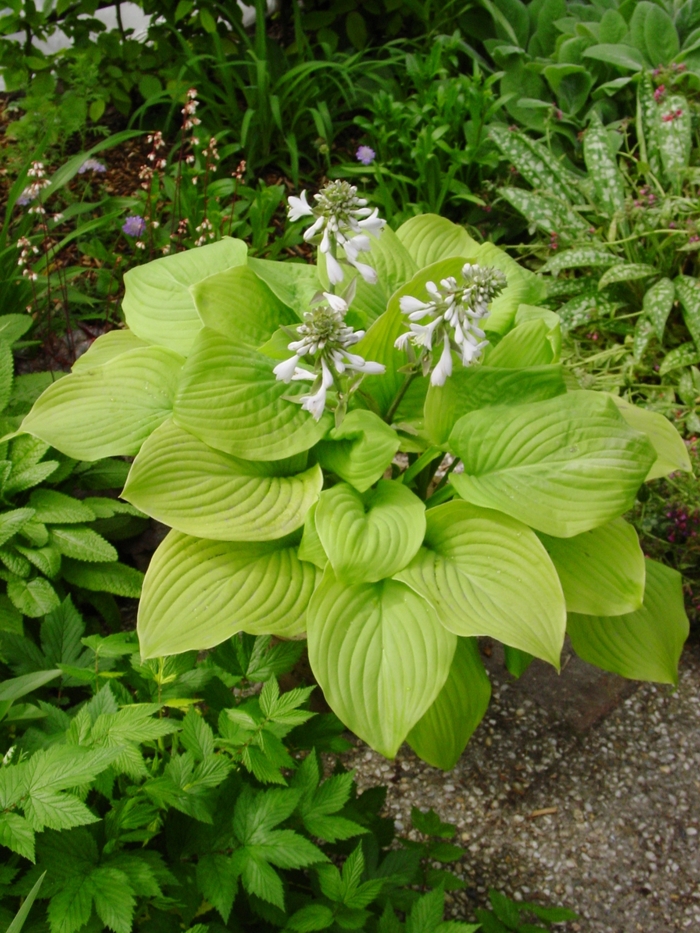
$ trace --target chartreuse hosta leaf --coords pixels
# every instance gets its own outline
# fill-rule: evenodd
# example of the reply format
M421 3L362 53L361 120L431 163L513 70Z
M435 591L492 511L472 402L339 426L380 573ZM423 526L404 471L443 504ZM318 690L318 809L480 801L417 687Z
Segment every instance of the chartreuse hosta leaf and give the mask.
M318 422L298 404L284 397L299 396L309 391L309 383L293 383L289 385L277 380L273 372L275 361L256 351L226 337L206 327L200 332L182 373L175 399L173 412L175 422L214 448L239 457L255 460L278 459L294 455L310 448L322 437L330 426L330 416L326 415Z
M647 475L646 480L662 477L677 471L692 472L692 467L686 445L674 425L662 414L635 406L619 396L611 396L623 418L635 429L646 434L655 449L657 456Z
M257 348L268 340L280 325L294 325L299 323L297 315L282 303L271 289L246 265L233 267L217 273L193 285L190 290L197 311L204 325L237 342Z
M309 510L306 516L302 539L299 546L298 553L300 560L307 561L316 565L319 569L324 570L328 562L328 558L322 544L316 528L315 514L316 512L316 503Z
M135 455L146 437L171 414L179 375L184 359L166 347L151 347L129 350L107 362L92 368L80 369L56 382L43 393L23 422L21 429L40 438L71 457L89 461L117 455Z
M336 580L331 568L327 568L322 582L314 594L307 613L307 630L309 657L313 671L332 709L351 730L383 755L393 757L408 733L435 701L449 673L457 639L442 626L430 604L404 584L391 579L349 586Z
M541 539L559 575L568 611L595 615L618 616L641 608L645 582L645 561L635 529L620 517L612 522L570 538L557 538L540 534Z
M457 368L443 386L429 386L424 406L425 429L432 443L438 445L445 445L457 420L468 412L487 407L507 404L515 405L547 399L566 392L561 365L553 365L519 369L495 368L488 365L481 365L477 367Z
M636 493L657 456L648 438L628 425L618 412L612 399L591 392L577 391L553 399L525 405L472 412L458 421L450 437L450 446L464 463L464 473L449 478L462 498L477 505L500 510L547 534L559 537L570 537L612 520L632 506Z
M79 357L72 367L72 373L83 371L104 364L130 350L148 347L148 343L140 339L130 329L121 329L111 331L100 336L94 341L86 353Z
M543 366L556 362L552 345L549 339L550 327L543 319L526 321L513 328L487 355L485 359L489 366L517 369L524 367L532 367Z
M248 257L248 266L267 286L285 306L294 310L300 321L311 304L314 297L322 288L316 267L306 263L285 263Z
M348 413L340 426L331 430L327 439L320 442L314 451L321 466L351 484L360 492L365 491L382 476L399 448L399 438L395 431L372 412L357 409Z
M362 494L347 483L341 483L322 492L315 513L316 530L337 578L347 584L380 580L393 574L408 564L420 547L425 531L426 524L424 503L405 486L398 482L381 480L374 489Z
M220 241L195 249L164 257L131 269L124 275L125 289L123 307L126 323L136 336L148 342L168 347L184 356L188 354L195 338L202 326L190 289L197 282L231 267L246 264L247 247L243 241L226 237Z
M433 703L407 736L408 743L421 759L444 770L451 770L457 762L471 736L479 724L488 706L491 693L491 684L482 664L476 638L459 638L448 676L442 689Z
M306 609L316 583L317 567L299 560L296 546L285 539L269 542L230 542L206 540L171 531L154 554L145 579L138 617L138 631L142 655L147 658L213 647L239 631L293 637L304 632Z
M616 159L612 152L609 138L606 130L596 112L592 111L591 120L584 136L584 159L590 180L592 181L596 206L611 220L614 213L624 210L625 194L624 181L618 167Z
M419 269L446 259L471 255L478 247L478 243L470 237L464 228L436 214L423 214L411 218L400 226L396 232L397 237L406 248Z
M522 523L498 512L476 507L465 502L454 501L428 510L425 543L410 564L395 575L430 602L443 626L460 636L487 635L540 657L558 667L566 620L564 596L554 566L536 535Z
M646 584L643 607L623 616L608 617L570 613L567 628L575 651L584 660L604 669L632 679L676 684L678 662L689 628L684 606L681 575L675 570L651 560L646 560Z
M491 243L487 242L480 245L473 254L470 261L486 266L497 268L505 274L507 283L506 287L491 303L489 317L484 320L484 329L490 333L505 334L512 327L518 310L521 304L537 305L547 295L547 286L543 280L527 269L521 266L505 252Z
M310 507L317 499L323 484L321 468L317 465L306 468L306 453L287 461L258 461L242 460L210 447L170 420L154 432L144 445L132 466L123 495L129 501L160 521L187 534L218 540L237 541L266 541L282 537L301 526Z
M514 322L516 326L527 322L539 320L544 322L548 327L547 339L552 348L553 357L552 362L558 362L561 354L561 322L558 314L546 308L522 303L518 308Z

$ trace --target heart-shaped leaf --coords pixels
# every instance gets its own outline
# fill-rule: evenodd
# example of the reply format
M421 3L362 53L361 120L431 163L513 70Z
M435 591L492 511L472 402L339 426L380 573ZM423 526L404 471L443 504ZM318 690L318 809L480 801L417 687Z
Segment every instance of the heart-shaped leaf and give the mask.
M594 615L616 616L634 611L641 607L645 588L645 561L635 529L620 517L612 522L570 538L556 538L540 534L541 539L557 571L563 590L568 611Z
M604 617L571 613L568 620L567 630L575 651L583 660L631 679L674 684L678 682L678 661L690 628L684 607L681 575L673 569L651 560L646 560L646 586L643 606L636 611L622 616Z
M184 359L176 353L163 347L152 347L130 350L97 367L82 369L57 381L42 394L22 424L23 430L40 438L74 459L94 460L117 455L135 455L143 442L171 413L179 375Z
M357 409L348 413L340 426L331 430L327 439L320 442L315 449L318 461L323 468L334 473L361 492L365 491L383 475L398 450L400 441L396 432L372 412Z
M657 457L646 478L647 481L668 475L677 471L692 472L692 467L686 446L678 431L669 419L660 413L641 408L630 403L620 396L611 396L621 415L630 426L647 435L655 450Z
M331 708L352 731L386 757L393 757L407 734L431 706L448 676L457 641L440 623L430 605L407 586L391 580L348 586L338 581L329 567L313 597L308 612L307 632L310 664Z
M464 462L464 474L451 476L450 480L463 498L477 505L502 511L538 530L557 537L571 537L614 519L632 506L637 492L657 456L648 438L627 424L610 398L592 392L576 391L549 400L525 405L472 412L459 420L450 436L450 446Z
M282 537L302 525L309 509L317 499L323 484L322 471L317 465L298 473L294 464L286 461L259 461L241 460L210 447L169 420L153 433L143 446L131 469L123 495L129 501L156 519L187 534L216 540L241 541L266 541Z
M98 337L84 354L77 359L72 368L72 372L83 371L101 365L130 350L148 347L150 345L139 338L128 329L118 329L106 333Z
M459 638L448 677L437 698L407 736L408 743L419 757L433 766L447 771L454 767L472 735L486 712L491 694L491 684L482 664L476 638Z
M383 480L374 489L362 494L348 484L342 483L324 491L320 496L315 515L317 532L337 577L345 583L356 583L376 581L391 576L408 564L420 547L426 528L425 509L423 502L401 483Z
M396 232L397 237L406 248L419 269L448 258L468 256L478 248L478 244L466 231L463 227L435 214L422 214L411 218L400 226Z
M537 536L523 524L502 514L456 501L428 510L425 543L411 563L395 576L429 601L445 627L460 636L489 635L507 644L540 657L558 667L566 622L566 612L563 593L554 567Z
M142 655L147 658L213 647L239 631L293 637L304 632L307 605L315 587L317 568L298 559L296 547L286 539L263 543L211 541L188 536L172 530L153 555L144 583L138 618L138 631Z
M255 460L280 459L307 450L323 437L330 424L330 416L324 416L319 423L297 403L288 400L284 397L303 395L309 388L308 383L287 385L277 380L273 372L275 362L266 356L227 338L207 327L200 332L183 371L174 405L174 421L212 447L241 458Z
M202 325L189 288L207 277L231 267L246 264L247 246L243 241L226 237L218 242L158 259L132 268L124 275L125 293L122 306L127 324L136 336L150 343L168 347L184 356L188 353Z

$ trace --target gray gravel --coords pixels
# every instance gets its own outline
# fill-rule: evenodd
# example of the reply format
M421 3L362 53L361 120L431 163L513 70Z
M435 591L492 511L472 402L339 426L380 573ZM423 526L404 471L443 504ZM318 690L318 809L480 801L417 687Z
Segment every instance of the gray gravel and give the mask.
M567 905L578 912L580 920L555 929L591 933L662 933L678 930L700 932L700 645L694 643L683 654L679 690L643 684L583 735L537 702L503 670L492 672L494 698L485 718L456 767L447 774L422 763L405 745L392 763L360 743L346 755L346 764L357 768L360 788L388 782L387 811L401 831L410 827L410 807L432 808L458 827L456 841L465 846L465 857L456 866L469 888L448 898L453 918L473 920L473 907L485 905L488 886L520 899Z

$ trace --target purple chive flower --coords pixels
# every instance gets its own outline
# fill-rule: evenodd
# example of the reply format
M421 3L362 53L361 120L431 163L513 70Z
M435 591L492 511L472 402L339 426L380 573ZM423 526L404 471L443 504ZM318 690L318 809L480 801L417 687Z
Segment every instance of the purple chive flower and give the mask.
M365 165L370 165L376 159L376 153L370 146L362 145L357 149L356 156L358 161Z
M143 234L146 226L144 219L137 215L129 215L126 219L121 229L128 236L138 238Z
M93 158L89 158L83 162L78 171L79 174L83 174L89 171L103 173L107 171L106 167L104 164Z

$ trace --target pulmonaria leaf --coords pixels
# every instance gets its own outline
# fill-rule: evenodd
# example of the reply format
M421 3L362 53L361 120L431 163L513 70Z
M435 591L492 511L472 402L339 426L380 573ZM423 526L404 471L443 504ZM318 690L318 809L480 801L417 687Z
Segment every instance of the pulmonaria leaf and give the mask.
M669 181L678 185L689 165L692 146L692 125L690 107L687 98L677 94L669 94L658 108L658 138L662 164L664 172Z
M540 534L540 538L556 568L563 589L568 611L596 615L616 616L635 611L642 606L645 583L645 561L635 529L620 518L607 524L570 538L556 538Z
M604 248L596 247L578 247L559 252L550 258L542 267L541 272L556 275L563 270L594 267L600 266L605 267L618 263L618 257Z
M457 639L443 627L431 605L403 583L391 580L348 586L338 581L331 570L327 569L320 587L316 590L309 607L307 628L310 663L332 709L351 730L386 757L392 758L408 733L434 702L448 675Z
M395 575L431 603L442 623L449 631L462 636L487 635L540 657L558 667L566 621L564 596L554 567L534 532L520 522L498 512L455 501L428 510L425 544L407 567Z
M498 193L520 213L531 224L548 234L556 233L563 239L572 238L587 231L588 223L564 201L550 195L541 194L514 187L498 188Z
M22 424L23 430L40 438L74 459L95 460L114 455L135 455L146 437L170 415L183 358L171 350L159 346L129 351L99 366L78 371L56 382L44 392Z
M565 167L548 146L539 141L530 138L521 132L516 132L497 125L490 128L489 134L508 161L512 163L522 177L535 188L550 192L557 197L572 204L576 203L579 198L578 187L576 176Z
M652 265L641 263L621 263L610 267L601 277L598 283L598 289L602 290L612 284L621 282L634 281L658 274L658 270Z
M348 583L373 582L390 576L408 564L420 547L425 530L425 506L417 496L398 482L381 480L375 489L362 494L348 484L342 483L324 491L320 496L315 515L315 523L320 540L338 579Z
M125 291L123 309L127 325L137 337L149 343L167 347L184 356L188 354L197 335L203 326L190 289L203 279L229 268L246 264L247 245L241 240L225 237L220 241L195 249L164 257L131 269L124 275Z
M593 185L595 204L608 220L612 220L613 215L623 210L625 201L625 188L623 179L612 151L608 134L597 113L593 110L590 121L583 140L584 158L589 177Z
M203 540L172 530L155 552L146 576L139 610L138 629L142 655L147 658L213 647L239 631L292 637L304 632L306 608L316 583L317 567L299 560L296 546L285 539L269 542L229 542Z
M681 576L677 571L651 560L646 560L646 586L643 606L634 612L622 616L608 617L571 613L566 627L575 651L583 660L632 679L677 684L678 678L677 670L679 657L688 634L689 626L684 607Z
M302 525L309 509L317 500L323 484L322 472L318 464L305 469L306 456L301 457L302 469L298 473L293 462L243 460L209 446L170 420L161 425L147 440L133 464L123 494L126 499L151 516L187 534L215 540L260 541L283 537Z
M643 300L643 309L644 313L652 325L657 338L661 342L663 338L667 320L675 299L675 287L669 278L660 278L645 294Z
M450 446L464 462L464 474L450 476L450 481L464 499L482 507L498 509L538 530L557 537L570 537L614 519L632 506L638 489L657 456L648 438L630 427L619 414L612 400L592 392L576 391L550 400L514 407L472 412L458 421L450 437Z
M296 402L287 400L289 396L300 396L308 391L308 383L301 387L297 381L291 386L277 380L273 370L276 363L265 355L231 340L208 328L204 328L198 336L183 371L175 400L173 413L175 422L210 446L236 457L253 460L278 459L291 456L309 449L322 438L330 426L330 416L326 415L318 422Z
M419 757L433 766L446 770L452 770L486 711L491 695L491 685L480 658L476 638L459 638L448 677L442 689L431 706L408 734L407 741Z
M682 306L683 318L696 346L700 351L700 288L696 279L679 274L674 281L676 294L680 301Z
M364 492L374 483L381 478L398 450L400 441L396 432L372 412L357 409L348 413L340 426L331 430L327 439L320 442L314 450L321 466L352 485L360 492Z

